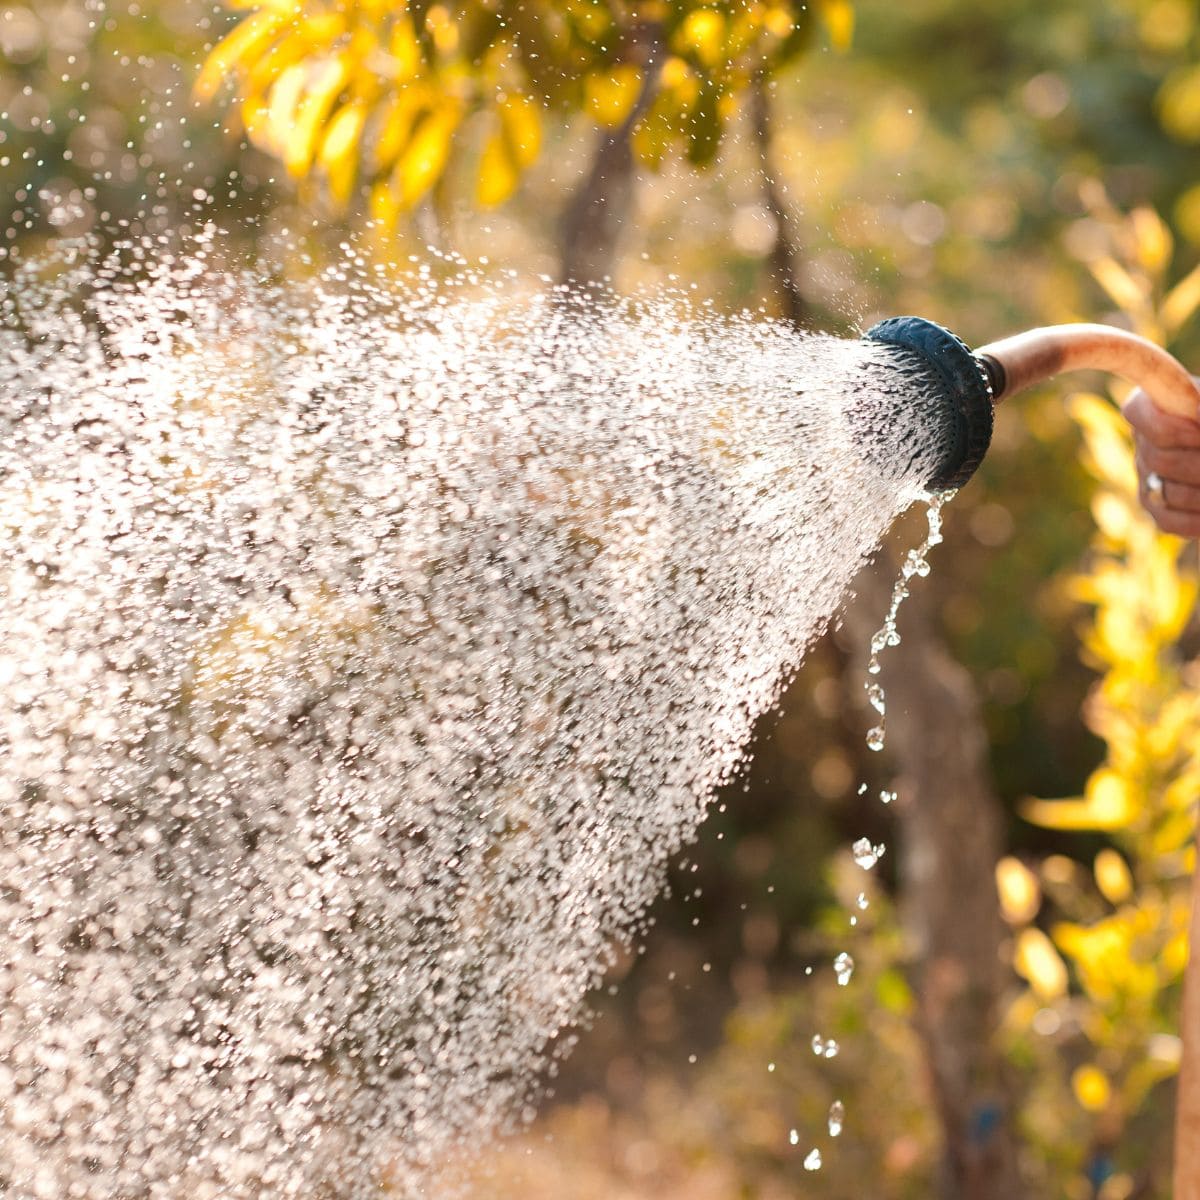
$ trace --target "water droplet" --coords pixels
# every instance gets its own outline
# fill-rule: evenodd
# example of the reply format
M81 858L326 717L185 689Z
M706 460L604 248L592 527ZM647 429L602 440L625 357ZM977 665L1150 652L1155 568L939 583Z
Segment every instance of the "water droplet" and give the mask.
M846 951L837 955L833 964L837 982L841 986L847 986L852 976L855 964L852 957Z
M872 844L868 838L860 838L853 843L852 854L857 865L865 870L873 868L877 861Z
M866 736L866 744L873 751L881 751L885 745L885 727L881 724L870 729Z
M799 1131L794 1128L789 1131L789 1143L794 1146L798 1144L799 1140Z
M831 1137L839 1137L844 1127L845 1111L844 1104L839 1100L835 1100L830 1107L828 1115L828 1130Z
M819 1035L814 1035L811 1042L813 1053L818 1057L832 1059L838 1055L840 1047L836 1040L823 1038Z
M817 1171L821 1169L822 1165L822 1157L819 1149L814 1147L804 1159L804 1168L808 1171Z
M873 845L866 837L854 841L852 848L852 853L854 860L858 866L865 870L871 870L884 854L886 847L882 843Z

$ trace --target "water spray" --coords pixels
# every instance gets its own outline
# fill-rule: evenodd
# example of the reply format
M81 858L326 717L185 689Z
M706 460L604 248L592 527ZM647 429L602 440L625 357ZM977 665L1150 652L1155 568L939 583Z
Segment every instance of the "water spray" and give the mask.
M0 1058L13 1077L0 1112L0 1191L108 1200L148 1193L253 1200L320 1192L371 1200L385 1171L395 1196L433 1195L441 1167L528 1117L614 947L636 940L673 854L693 836L715 791L734 777L754 728L895 518L916 500L966 483L988 449L996 399L1068 366L1103 366L1132 376L1173 412L1197 401L1181 368L1113 331L1085 342L1049 330L975 353L946 329L910 316L881 323L863 341L808 334L745 316L679 312L678 296L576 306L476 278L467 289L425 278L404 289L334 272L317 287L264 288L258 272L154 270L149 246L132 252L123 288L88 265L47 287L41 270L17 272L0 325L0 738L0 922L7 934L0 983Z

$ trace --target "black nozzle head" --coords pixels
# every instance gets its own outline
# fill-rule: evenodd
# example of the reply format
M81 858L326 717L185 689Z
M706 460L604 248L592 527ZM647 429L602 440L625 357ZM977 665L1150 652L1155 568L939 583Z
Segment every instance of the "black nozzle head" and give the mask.
M887 319L875 325L865 335L867 339L907 350L933 379L940 399L944 399L946 450L933 476L926 484L932 490L941 491L959 488L973 475L989 447L993 425L993 392L987 370L961 339L943 327L920 317L902 316Z

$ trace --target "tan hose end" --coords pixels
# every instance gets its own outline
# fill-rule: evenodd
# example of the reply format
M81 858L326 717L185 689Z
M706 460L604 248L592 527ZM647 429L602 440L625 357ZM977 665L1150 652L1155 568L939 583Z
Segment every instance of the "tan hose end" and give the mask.
M1135 334L1109 326L1082 323L1039 328L992 343L975 351L991 378L996 402L1066 371L1091 369L1113 373L1143 388L1158 407L1169 413L1200 421L1200 391L1184 367L1162 348Z

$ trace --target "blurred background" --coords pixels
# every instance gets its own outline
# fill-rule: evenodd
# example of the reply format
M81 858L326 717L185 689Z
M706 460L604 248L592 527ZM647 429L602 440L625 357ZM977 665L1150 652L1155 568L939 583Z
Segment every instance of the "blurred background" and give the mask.
M1200 740L1195 548L1157 534L1137 508L1129 442L1105 381L1081 379L1024 396L1000 412L991 456L946 514L947 538L901 616L902 643L885 661L890 743L882 757L866 750L865 649L887 606L898 555L920 540L922 517L901 524L836 629L816 646L758 733L744 777L719 798L697 844L678 862L637 954L614 970L532 1124L483 1158L471 1183L478 1197L665 1198L1166 1198ZM355 248L384 265L431 257L452 272L459 256L542 282L607 280L618 293L671 284L722 310L753 310L809 328L854 335L882 316L915 312L950 326L973 346L1036 324L1095 319L1134 328L1200 365L1200 14L1196 0L847 0L623 3L618 0L251 2L25 0L0 10L0 278L53 239L218 227L217 250L262 253L284 271L306 276ZM889 850L868 874L853 863L848 846L863 835ZM859 964L849 987L839 987L828 964L843 949ZM845 1105L844 1133L826 1132L833 1101Z

